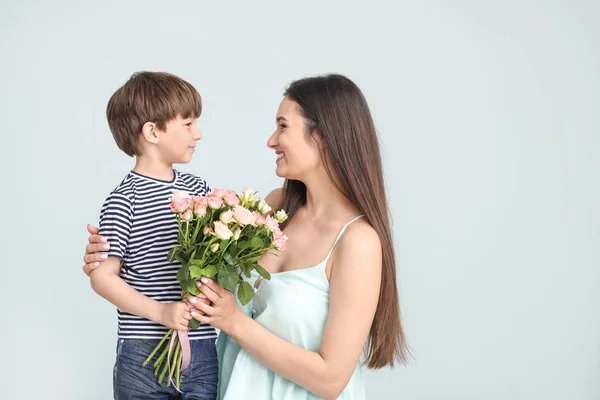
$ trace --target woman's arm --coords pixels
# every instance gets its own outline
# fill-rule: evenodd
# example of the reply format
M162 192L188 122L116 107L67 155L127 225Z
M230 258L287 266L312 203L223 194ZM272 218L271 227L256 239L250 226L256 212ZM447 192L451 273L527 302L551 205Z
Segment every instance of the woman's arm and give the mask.
M321 397L328 399L335 399L345 387L358 363L369 333L377 305L380 287L382 262L381 247L378 235L367 223L359 221L348 229L336 248L330 283L330 303L329 314L319 352L313 352L294 345L278 337L238 310L232 295L212 281L200 286L200 290L213 302L212 307L197 303L196 307L208 316L193 315L200 321L207 322L224 331L237 341L247 352L271 370Z

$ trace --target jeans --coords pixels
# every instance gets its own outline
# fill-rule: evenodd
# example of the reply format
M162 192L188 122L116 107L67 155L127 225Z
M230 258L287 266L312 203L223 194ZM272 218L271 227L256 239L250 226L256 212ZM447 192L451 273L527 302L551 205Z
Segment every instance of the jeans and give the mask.
M218 365L216 352L215 339L207 339L191 340L191 361L189 367L181 372L181 394L172 385L166 386L168 371L161 386L157 383L158 377L154 375L153 363L159 356L161 351L157 352L153 358L146 366L142 367L143 362L159 342L159 340L139 339L119 339L113 377L114 400L172 400L176 399L187 400L215 400L217 391Z

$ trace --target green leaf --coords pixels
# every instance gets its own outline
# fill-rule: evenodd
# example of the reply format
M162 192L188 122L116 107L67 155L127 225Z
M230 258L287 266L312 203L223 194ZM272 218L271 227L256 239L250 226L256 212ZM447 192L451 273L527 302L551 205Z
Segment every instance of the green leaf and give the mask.
M215 266L211 265L209 265L203 268L199 266L195 265L192 265L189 267L191 279L192 278L196 280L199 278L203 277L207 277L212 279L217 273L217 270Z
M251 241L251 247L259 248L264 246L264 240L262 239L258 236L254 236Z
M240 284L238 291L238 298L243 306L247 304L251 301L254 296L254 292L251 285L248 282L244 281Z
M235 266L236 262L232 256L227 252L226 252L223 257L224 259L229 265L234 266Z
M200 327L201 323L195 319L191 319L188 324L188 326L190 329L191 330L198 329Z
M245 260L248 262L254 264L256 264L257 260L261 258L262 256L262 254L258 254L258 255L251 257L249 257Z
M227 248L227 252L235 259L238 254L238 247L236 243L234 242Z
M239 265L242 271L246 277L250 278L251 276L252 265L250 265L246 263L243 263Z
M208 277L212 279L217 273L217 269L215 265L204 263L201 260L193 259L189 261L189 269L191 277L196 280L201 277Z
M240 252L250 247L251 247L251 241L249 240L239 240L238 243L238 248L239 252Z
M218 271L218 278L217 282L227 290L233 292L236 286L240 280L239 274L232 265L226 265Z
M190 278L189 273L188 263L184 263L180 268L177 273L177 277L178 281L183 282L189 279Z
M181 282L181 286L182 290L186 292L193 293L194 289L197 291L198 290L193 279L189 279Z
M256 271L265 279L270 280L271 278L271 276L269 272L262 267L257 263L256 262L253 266Z
M178 253L175 257L179 263L184 264L185 264L189 261L186 258L179 255L181 253Z

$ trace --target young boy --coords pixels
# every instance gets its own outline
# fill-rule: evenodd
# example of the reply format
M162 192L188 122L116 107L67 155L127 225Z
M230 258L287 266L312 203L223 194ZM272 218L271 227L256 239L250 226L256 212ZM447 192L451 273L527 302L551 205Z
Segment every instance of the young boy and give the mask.
M135 167L108 197L102 208L100 220L100 234L106 237L110 246L107 257L90 275L92 287L98 294L118 307L118 342L113 384L115 399L167 399L169 395L178 395L173 386L159 385L154 374L153 361L143 368L142 363L169 329L187 330L191 315L188 306L181 302L181 288L175 276L181 264L167 262L167 252L178 244L177 239L178 226L175 215L169 208L169 198L173 190L183 190L195 195L203 195L210 191L204 179L172 169L174 163L188 163L191 159L197 142L202 136L195 124L201 113L201 99L199 93L188 82L168 73L139 72L135 74L112 95L107 107L107 118L110 129L119 148L128 155L136 158ZM199 329L188 332L191 345L191 362L188 368L182 371L181 381L182 399L215 399L218 368L215 345L216 331L210 325L202 325Z

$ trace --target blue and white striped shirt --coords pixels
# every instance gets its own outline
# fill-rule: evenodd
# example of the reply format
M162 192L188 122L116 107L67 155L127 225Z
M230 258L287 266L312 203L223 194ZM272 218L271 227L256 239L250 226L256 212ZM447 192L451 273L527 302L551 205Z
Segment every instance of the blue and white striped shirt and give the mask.
M172 181L164 181L144 176L132 171L108 197L102 207L100 221L100 234L106 237L111 247L107 254L122 259L121 278L133 288L145 296L164 303L181 300L181 288L176 276L181 264L176 261L171 263L167 262L167 253L177 245L178 226L175 214L170 210L169 203L173 190L183 190L195 196L204 195L210 191L206 181L193 175L174 170L174 177ZM161 339L169 329L147 319L123 311L118 309L118 337L125 339ZM204 324L199 328L189 332L189 340L198 339L216 338L216 331L212 326Z

